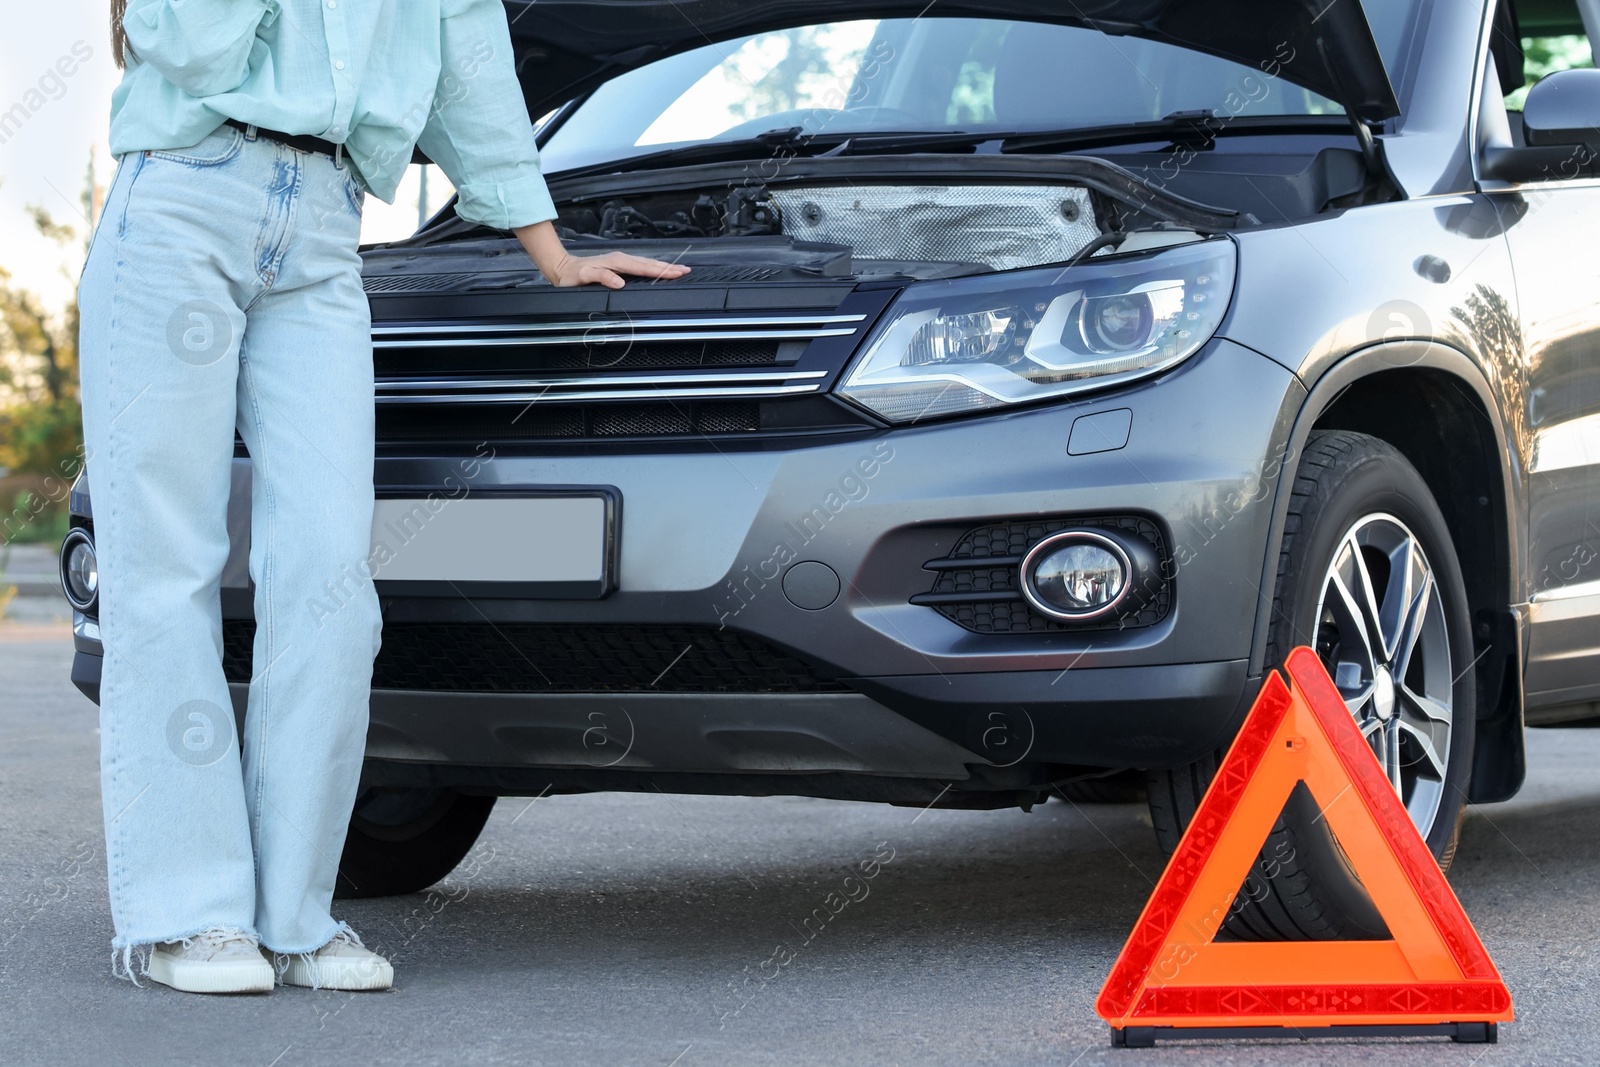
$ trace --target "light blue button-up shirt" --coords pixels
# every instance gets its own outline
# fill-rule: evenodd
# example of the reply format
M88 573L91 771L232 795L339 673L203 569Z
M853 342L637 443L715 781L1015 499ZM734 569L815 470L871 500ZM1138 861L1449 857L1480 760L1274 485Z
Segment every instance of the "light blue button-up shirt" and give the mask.
M557 217L542 174L526 105L516 76L506 15L500 0L128 0L124 26L130 50L124 78L113 94L110 142L112 153L192 146L229 118L284 133L315 135L342 145L370 191L390 204L415 144L443 169L459 190L457 212L467 220L507 230Z

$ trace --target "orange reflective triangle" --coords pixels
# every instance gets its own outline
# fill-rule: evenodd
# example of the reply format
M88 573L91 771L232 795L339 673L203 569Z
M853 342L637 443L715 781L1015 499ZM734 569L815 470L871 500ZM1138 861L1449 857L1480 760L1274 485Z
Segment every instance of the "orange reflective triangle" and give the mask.
M1270 675L1180 842L1099 995L1096 1011L1114 1027L1356 1026L1496 1022L1512 1019L1511 994L1314 651L1301 647L1285 661L1293 691L1275 671ZM1304 781L1391 933L1393 940L1289 943L1215 942L1214 938L1291 792Z

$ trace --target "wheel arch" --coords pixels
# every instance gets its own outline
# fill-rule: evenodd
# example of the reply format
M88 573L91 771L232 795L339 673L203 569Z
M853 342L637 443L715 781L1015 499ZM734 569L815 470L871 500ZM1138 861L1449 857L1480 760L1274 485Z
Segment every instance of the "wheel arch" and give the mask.
M1494 393L1479 367L1461 351L1435 342L1391 342L1363 349L1334 364L1311 386L1290 429L1273 506L1250 660L1250 675L1261 675L1278 561L1295 475L1307 439L1316 430L1345 429L1377 437L1399 450L1425 479L1446 519L1462 569L1473 625L1478 701L1475 754L1468 800L1477 803L1508 799L1520 788L1525 774L1521 679L1524 658L1520 515L1524 514L1523 484Z

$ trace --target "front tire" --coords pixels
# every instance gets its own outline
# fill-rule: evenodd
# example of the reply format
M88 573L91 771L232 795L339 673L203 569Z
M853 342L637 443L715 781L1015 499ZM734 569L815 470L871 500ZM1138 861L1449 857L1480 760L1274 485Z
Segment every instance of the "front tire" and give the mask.
M495 803L496 797L464 795L448 789L396 788L368 788L358 795L340 862L335 898L383 897L418 892L434 884L453 870L473 847Z
M1267 667L1279 668L1290 649L1303 644L1315 648L1442 869L1447 869L1456 850L1473 754L1475 694L1470 616L1459 566L1447 525L1425 482L1403 455L1375 437L1344 431L1312 433L1296 476L1280 556L1266 651ZM1367 939L1389 935L1381 917L1319 814L1317 803L1302 785L1296 788L1237 899L1224 928L1235 937L1254 940ZM1163 849L1173 851L1222 758L1220 752L1187 767L1149 775L1151 816Z

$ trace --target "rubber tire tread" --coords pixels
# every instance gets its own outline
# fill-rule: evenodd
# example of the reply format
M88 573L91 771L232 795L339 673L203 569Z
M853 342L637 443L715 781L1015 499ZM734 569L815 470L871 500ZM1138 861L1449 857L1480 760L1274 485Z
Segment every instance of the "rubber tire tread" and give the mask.
M413 836L403 837L403 828L394 836L400 840L381 840L365 833L354 825L349 828L340 862L335 898L346 899L392 896L419 892L434 884L454 870L476 842L496 802L497 797L457 794L442 815L429 813L427 827Z
M1307 847L1291 823L1315 817L1316 803L1302 784L1288 802L1287 817L1277 819L1223 929L1225 934L1239 940L1314 940L1382 938L1388 934L1381 918L1359 885L1332 895L1340 898L1331 907L1326 885L1319 893L1310 872L1297 860ZM1296 540L1306 531L1304 515L1317 512L1341 485L1334 472L1362 454L1410 465L1398 451L1379 439L1348 431L1322 431L1311 434L1298 465L1285 524L1274 591L1272 620L1291 618L1293 605L1286 602L1295 592L1289 569ZM1186 766L1147 772L1151 816L1161 849L1172 854L1225 754L1219 751ZM1265 661L1269 668L1280 665L1292 646L1282 642L1284 627L1270 624ZM1449 837L1438 857L1442 870L1447 870L1455 854L1466 808L1460 805ZM1435 560L1436 571L1447 563Z

